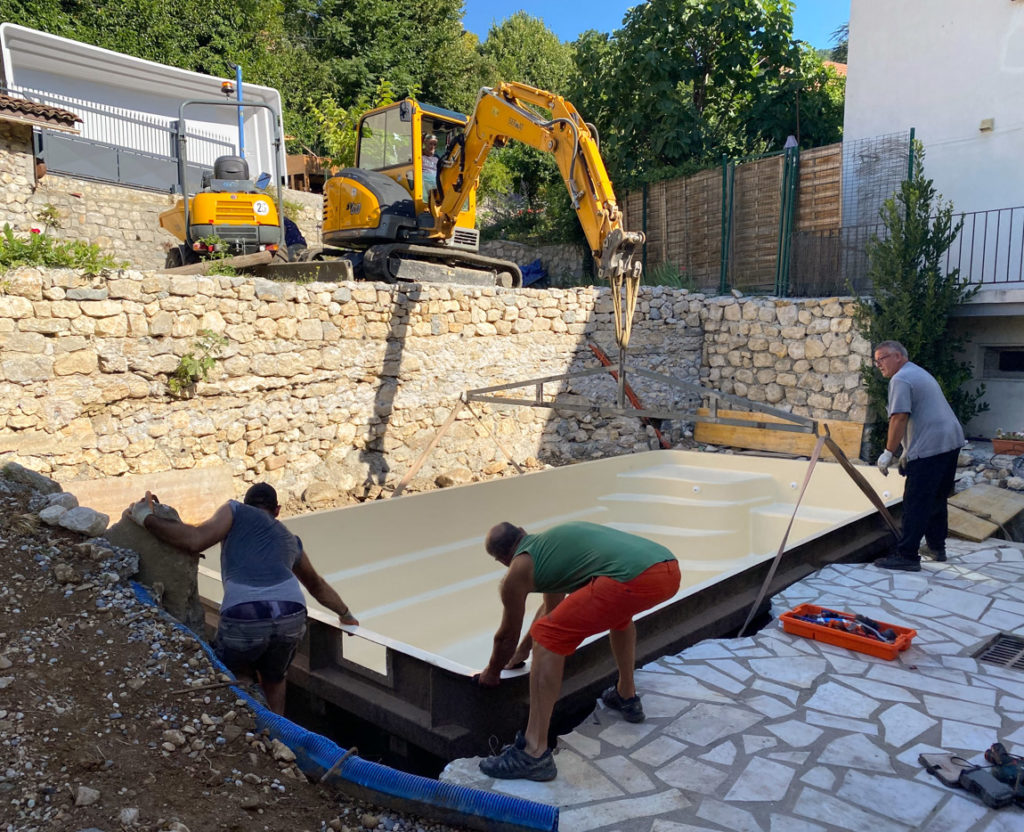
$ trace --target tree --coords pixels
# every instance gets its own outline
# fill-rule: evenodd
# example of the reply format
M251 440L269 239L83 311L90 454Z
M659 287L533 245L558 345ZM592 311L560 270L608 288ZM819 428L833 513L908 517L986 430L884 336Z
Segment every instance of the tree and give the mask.
M847 63L848 57L849 35L849 22L846 22L833 31L831 36L832 42L836 45L831 49L830 60L840 63Z
M825 71L810 50L792 40L792 2L788 0L731 0L725 3L702 0L652 0L629 9L622 28L609 38L588 32L579 40L573 88L589 118L602 127L604 155L615 182L621 187L690 173L718 163L724 154L734 158L780 149L789 134L796 135L798 110L801 144L835 140L842 122L841 83Z
M951 313L979 290L955 268L947 272L943 269L944 256L959 234L962 221L953 222L953 204L943 203L931 180L924 177L922 145L916 141L912 178L901 183L899 191L886 200L879 214L887 232L882 238L875 237L868 243L869 275L874 296L858 299L854 318L862 335L873 344L895 339L905 346L912 360L930 372L938 382L958 419L965 425L973 416L989 408L983 401L984 385L972 392L962 386L973 377L970 366L957 358L966 341L951 328ZM872 432L875 443L885 438L887 383L871 364L862 368L862 377L877 417Z

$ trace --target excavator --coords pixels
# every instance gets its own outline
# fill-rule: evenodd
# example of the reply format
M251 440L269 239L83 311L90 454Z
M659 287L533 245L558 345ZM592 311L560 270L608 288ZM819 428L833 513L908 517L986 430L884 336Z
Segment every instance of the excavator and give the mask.
M354 278L388 281L450 282L513 287L521 285L520 269L512 262L480 255L476 215L476 189L480 173L491 150L516 140L554 156L597 264L599 277L622 285L622 281L638 284L641 264L633 255L644 240L643 233L626 231L599 149L596 128L584 122L575 108L561 97L520 83L504 83L495 88L482 88L470 117L408 99L371 110L360 118L355 166L341 170L325 182L322 234L325 248L306 251L304 260L348 260ZM444 152L432 165L424 165L424 141L429 135Z

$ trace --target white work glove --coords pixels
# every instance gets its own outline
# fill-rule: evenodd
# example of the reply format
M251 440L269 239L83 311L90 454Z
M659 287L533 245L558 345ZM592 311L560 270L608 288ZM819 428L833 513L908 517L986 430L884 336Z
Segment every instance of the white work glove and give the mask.
M878 458L876 464L878 468L884 476L887 476L889 467L893 462L894 457L892 452L885 450Z
M129 506L129 515L134 522L141 527L145 529L145 518L153 513L153 509L151 501L147 499L144 499L134 503Z

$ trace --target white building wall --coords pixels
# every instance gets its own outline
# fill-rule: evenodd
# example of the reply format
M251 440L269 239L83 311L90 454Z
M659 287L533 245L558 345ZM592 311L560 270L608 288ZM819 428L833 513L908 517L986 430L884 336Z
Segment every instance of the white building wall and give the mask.
M844 128L844 140L883 135L914 127L926 150L926 173L959 213L1024 205L1024 165L1019 164L1024 141L1024 0L852 0ZM979 128L983 119L994 119L994 129L983 133Z
M83 117L82 137L146 152L173 155L168 135L89 110L79 105L100 105L114 112L133 116L142 122L171 126L178 118L181 101L193 99L228 101L220 89L224 79L136 58L6 22L0 25L0 47L5 85L36 99L29 91L46 93L58 98L57 104ZM281 101L277 89L243 83L243 98L270 106L244 110L244 150L253 179L263 172L274 174L274 121L281 122ZM188 151L190 162L212 165L216 156L237 152L238 138L237 108L228 106L194 107L186 110L188 132L217 139L213 144L190 140ZM283 142L277 156L282 177L286 169Z

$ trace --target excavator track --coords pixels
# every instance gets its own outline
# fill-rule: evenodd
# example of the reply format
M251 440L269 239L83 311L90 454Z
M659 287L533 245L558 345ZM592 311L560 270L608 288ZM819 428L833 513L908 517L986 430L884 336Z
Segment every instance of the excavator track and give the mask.
M449 283L516 288L523 284L519 267L508 261L467 251L410 244L396 243L373 246L363 254L362 267L366 279L393 282Z

